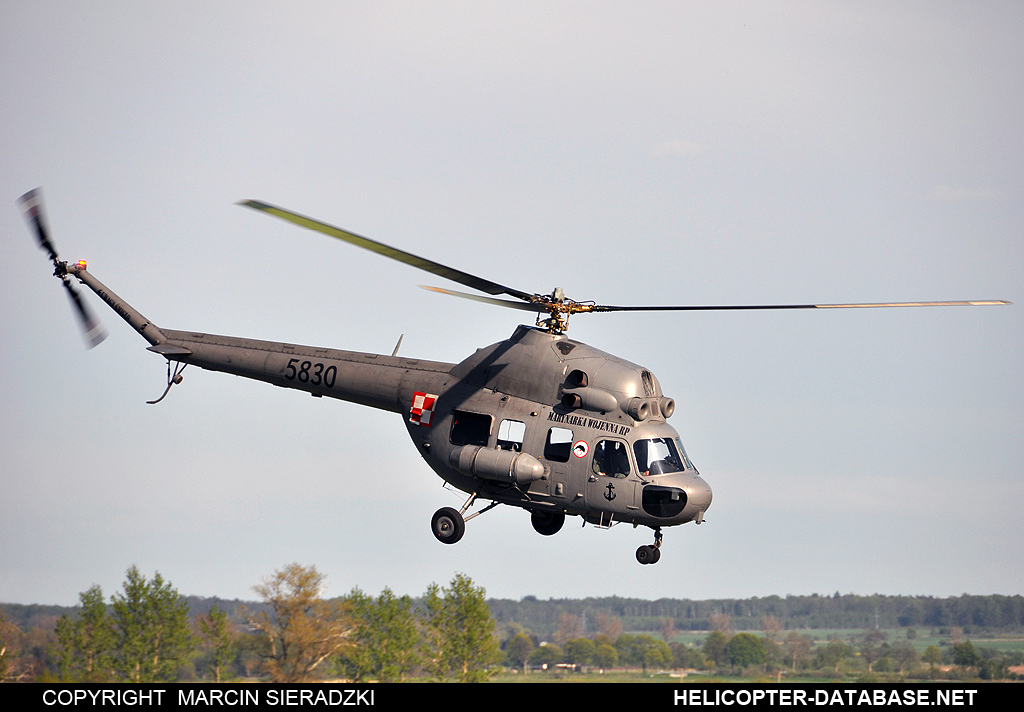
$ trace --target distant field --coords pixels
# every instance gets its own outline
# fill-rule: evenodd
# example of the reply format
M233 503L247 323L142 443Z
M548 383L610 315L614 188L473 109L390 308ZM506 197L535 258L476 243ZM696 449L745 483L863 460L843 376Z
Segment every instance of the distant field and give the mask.
M972 638L971 642L977 647L992 648L1007 652L1014 651L1024 651L1024 636L1005 636L1007 637L985 638Z
M949 643L949 635L933 635L930 629L918 629L916 638L907 640L907 628L881 629L886 636L886 642L906 641L911 643L919 655L930 645L940 646ZM994 649L1005 652L1024 652L1024 634L1009 635L986 637L963 636L963 640L970 640L975 647ZM838 637L846 641L862 636L864 631L860 629L798 629L794 632L805 635L817 644L823 644L833 637ZM699 647L707 636L707 631L681 631L672 636L671 641ZM779 633L781 640L793 630L784 630ZM764 636L763 631L749 631L759 635Z

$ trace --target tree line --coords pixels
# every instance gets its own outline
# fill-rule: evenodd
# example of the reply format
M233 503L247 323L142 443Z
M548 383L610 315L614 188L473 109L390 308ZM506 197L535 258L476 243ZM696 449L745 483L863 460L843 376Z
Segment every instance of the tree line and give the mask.
M529 595L520 600L492 599L489 604L499 624L514 622L546 636L557 631L562 614L576 615L592 626L600 618L617 618L626 631L658 631L664 619L671 619L677 630L708 631L714 629L713 618L717 615L729 615L734 630L759 630L764 616L772 616L787 629L846 629L927 627L940 628L958 627L970 634L979 630L1024 630L1024 596L975 595L941 598L927 596L843 595L837 592L833 595L770 596L761 598L696 600L663 598L655 601L617 597L541 600Z
M937 675L953 669L983 677L1002 678L1021 658L975 646L966 637L983 630L1021 630L1020 596L964 596L952 598L865 596L794 596L712 601L662 600L650 601L623 598L486 600L484 591L460 573L445 588L432 584L421 598L396 595L387 588L375 598L356 588L341 598L323 599L324 577L315 568L292 564L274 572L253 588L260 602L185 599L158 573L148 581L134 566L128 570L122 589L107 599L98 585L80 594L76 610L39 606L7 607L17 618L0 609L0 680L142 681L260 679L290 681L339 678L358 681L447 680L482 681L504 668L521 672L628 668L642 671L680 669L730 673L847 674ZM913 623L946 638L927 649L913 643ZM814 628L860 630L854 634L813 636ZM884 628L905 630L892 641ZM695 645L693 630L708 633Z
M592 633L583 635L581 617L563 612L553 638L544 641L532 631L513 625L503 647L506 665L527 674L573 671L593 672L619 668L639 669L644 674L654 671L676 670L718 676L771 676L790 680L831 678L882 681L899 681L909 679L979 679L996 680L1019 679L1019 674L1010 668L1024 665L1024 652L977 647L955 626L947 637L925 647L917 644L917 630L907 627L899 635L877 628L818 635L792 630L786 631L779 620L770 615L761 620L759 633L733 630L729 615L718 613L711 617L712 628L702 640L691 635L681 635L670 618L663 618L657 635L621 632L621 620L598 616Z
M733 633L728 627L728 617L702 641L699 651L707 668L738 674L785 672L791 681L803 676L895 681L908 679L965 679L1006 680L1020 677L1009 669L1024 663L1024 654L1018 652L1008 653L992 649L975 648L971 641L963 638L960 629L954 627L952 640L943 640L940 645L929 645L920 652L913 642L917 635L915 629L906 628L904 638L889 640L889 633L876 627L842 636L832 633L823 641L796 631L784 633L778 621L769 616L763 622L764 636L757 636L748 632Z
M62 614L48 631L35 626L25 633L0 611L0 681L159 682L205 678L217 682L240 678L293 682L338 678L359 681L400 681L410 679L474 682L486 680L500 670L500 650L484 590L460 573L445 588L432 583L417 606L409 596L398 596L387 589L375 598L357 589L340 598L324 599L324 576L314 568L291 563L254 586L261 605L235 607L232 615L215 603L206 613L190 617L188 602L158 572L149 581L134 566L129 569L121 590L107 600L98 585L80 594L80 607L75 615Z

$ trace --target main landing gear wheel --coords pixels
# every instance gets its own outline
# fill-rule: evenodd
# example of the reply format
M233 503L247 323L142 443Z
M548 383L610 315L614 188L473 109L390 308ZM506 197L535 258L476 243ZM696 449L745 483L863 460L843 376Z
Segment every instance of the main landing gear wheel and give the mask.
M641 564L652 564L657 563L660 559L660 549L649 545L639 546L636 552L637 561Z
M662 541L662 534L660 528L655 529L655 541L653 545L644 545L639 547L636 552L636 558L639 563L644 565L657 563L660 559L660 548Z
M531 522L535 530L542 535L549 536L558 532L563 526L565 519L565 513L561 511L552 512L546 511L533 511L531 514Z
M432 518L431 525L433 534L441 543L450 544L455 544L461 539L465 532L465 520L458 510L448 507L444 507L436 511Z

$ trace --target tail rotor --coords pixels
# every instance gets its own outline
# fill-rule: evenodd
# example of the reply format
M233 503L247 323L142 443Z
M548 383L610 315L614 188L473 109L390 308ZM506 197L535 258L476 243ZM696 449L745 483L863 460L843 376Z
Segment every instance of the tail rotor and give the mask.
M95 347L106 338L107 333L99 321L91 312L70 280L66 262L60 261L58 254L49 237L49 233L43 216L41 191L37 188L29 191L18 199L27 221L34 231L40 248L45 251L55 267L54 276L61 278L78 319L89 349ZM84 263L79 264L84 270Z

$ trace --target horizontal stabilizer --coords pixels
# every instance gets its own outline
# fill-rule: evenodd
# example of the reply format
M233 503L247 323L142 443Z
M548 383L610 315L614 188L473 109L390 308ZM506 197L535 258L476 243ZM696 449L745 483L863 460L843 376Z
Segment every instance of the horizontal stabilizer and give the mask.
M160 344L154 345L147 348L147 350L166 356L184 356L191 355L192 351L182 346L174 345L166 342Z

